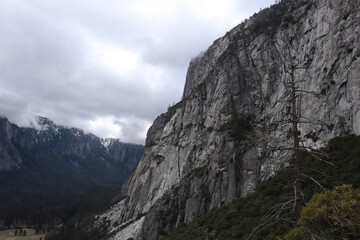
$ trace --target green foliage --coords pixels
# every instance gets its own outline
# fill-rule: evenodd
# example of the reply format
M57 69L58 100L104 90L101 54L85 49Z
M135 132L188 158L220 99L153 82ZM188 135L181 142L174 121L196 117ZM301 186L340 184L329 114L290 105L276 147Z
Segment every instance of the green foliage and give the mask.
M255 192L243 198L234 200L229 204L221 207L212 209L209 213L199 217L189 224L180 226L161 239L167 240L199 239L216 239L220 240L235 239L245 239L260 222L263 216L267 214L269 209L277 204L287 201L293 197L293 170L290 168L286 168L267 180L260 183L256 188ZM333 157L331 160L335 165L335 167L320 161L314 159L306 155L302 156L303 171L307 175L315 179L328 189L344 184L351 184L356 187L360 186L360 136L347 136L335 138L328 142L328 146L323 150ZM279 221L275 224L267 225L251 239L272 240L284 235L294 228L295 222L285 220ZM314 193L321 192L320 187L315 184L311 179L303 178L303 190L305 201L309 201ZM302 239L307 229L301 228L291 232L289 236L293 239ZM291 210L284 212L286 219L294 219L293 212Z
M239 239L249 233L252 229L259 221L262 215L265 214L268 209L279 201L286 199L291 196L287 192L291 192L292 188L291 182L289 181L290 175L290 171L285 171L280 174L273 177L267 181L259 184L255 193L251 194L244 198L235 200L228 205L218 208L213 209L207 214L198 218L187 226L183 226L176 229L163 239L205 239L213 233L213 237L220 240L225 239ZM265 238L272 230L275 234L278 230L276 227L259 236L264 237L258 239L273 239L277 235L272 233L270 238ZM292 225L286 226L286 224L280 227L289 230Z
M311 132L307 134L306 133L305 137L310 139L314 142L317 142L319 139L318 135L314 132Z
M251 33L258 34L266 34L272 36L276 33L276 31L279 27L286 28L291 24L295 24L298 20L293 17L293 12L297 9L305 6L304 13L302 17L307 14L312 7L313 3L307 0L300 0L296 1L290 0L282 0L282 3L275 5L270 8L263 10L260 15L255 14L257 17L252 27L249 29Z
M61 191L57 192L57 189L45 189L33 191L27 190L21 190L10 192L0 192L0 219L5 219L4 226L10 226L13 222L20 221L29 226L34 226L51 224L54 225L67 222L72 218L81 218L105 209L110 206L111 200L119 190L108 188L95 186L91 189L86 188L80 189L74 188L67 191Z
M175 104L171 106L169 106L167 112L162 114L161 116L164 118L164 122L169 122L173 116L176 112L177 109L182 107L184 106L186 101L185 100L187 99L182 99L182 100Z
M107 239L106 234L107 234L105 229L98 228L94 228L81 224L77 224L73 222L72 223L68 223L65 227L62 227L59 231L55 231L51 233L46 235L45 240L65 240L63 239L70 240L92 240Z
M355 188L360 187L360 136L349 135L344 137L337 137L329 141L327 147L322 150L326 152L333 158L328 160L334 163L336 166L332 166L321 161L315 160L309 157L307 157L303 163L305 174L312 176L320 182L324 187L328 189L345 184L352 184ZM309 187L312 181L306 180L306 183ZM308 195L313 195L309 194L315 191L313 188ZM313 171L318 169L318 172ZM310 201L310 198L306 199Z
M309 239L313 238L330 240L333 239L360 239L360 189L353 189L350 184L336 187L333 191L326 191L322 193L315 194L305 208L303 209L299 223L300 228L295 228L288 233L285 238L286 240Z
M285 237L286 240L298 240L311 239L311 237L306 230L302 227L298 227L290 231Z
M249 117L240 117L236 114L234 114L232 118L227 122L221 126L220 131L222 131L229 132L230 136L238 140L242 140L246 139L246 135L252 131L253 129Z
M201 167L195 168L190 171L190 172L186 174L185 178L190 177L194 177L194 176L198 178L202 178L201 177L208 174L209 172L209 170L207 166L203 166Z
M62 224L74 217L78 218L101 211L109 206L111 200L119 191L126 177L130 173L128 168L123 165L131 164L132 158L140 159L142 152L142 147L135 147L125 144L121 144L104 155L105 148L91 136L75 137L80 141L84 141L84 146L90 146L91 150L78 151L79 155L66 153L74 140L74 135L70 129L60 129L61 137L57 136L40 144L34 144L29 140L34 140L34 136L38 136L39 140L48 137L45 130L38 134L36 129L23 129L21 135L17 134L11 141L18 151L23 161L20 168L9 171L0 171L0 227L9 227L13 224L35 227L39 225L55 225ZM109 156L114 153L111 152L123 149L123 155L125 162L116 161ZM110 167L104 163L109 161Z
M264 19L263 21L259 21L257 22L252 26L251 30L254 34L258 34L266 32L271 33L273 33L278 27L282 22L282 19L281 14L278 14L274 12L270 13L272 14L269 14L268 18Z
M262 12L263 17L258 17L258 18L250 29L251 32L255 34L260 34L264 33L272 36L280 26L286 28L290 24L296 23L296 20L293 18L292 13L295 8L302 6L302 3L298 3L297 2L298 6L294 6L292 2L291 4L282 4L276 5L271 8L267 9Z

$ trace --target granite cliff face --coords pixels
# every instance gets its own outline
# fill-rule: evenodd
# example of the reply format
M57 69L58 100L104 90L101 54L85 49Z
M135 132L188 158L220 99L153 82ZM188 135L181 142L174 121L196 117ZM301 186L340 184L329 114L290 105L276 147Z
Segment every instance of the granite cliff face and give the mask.
M179 224L188 223L195 217L252 191L258 183L289 163L291 151L275 149L285 148L291 141L286 134L290 127L287 123L289 102L289 90L287 85L291 68L299 93L297 99L297 111L302 120L299 127L303 144L318 147L334 136L360 133L360 13L358 0L299 0L295 1L283 0L282 2L262 11L234 28L219 39L203 54L190 62L182 100L156 119L148 132L144 154L141 160L122 189L122 199L111 210L97 217L107 219L112 224L108 231L113 232L113 239L155 239Z
M7 188L11 188L8 183L10 182L15 184L17 181L35 185L54 184L58 187L64 187L79 184L86 184L90 185L95 182L103 184L119 184L123 183L140 159L142 155L144 146L122 143L116 139L101 139L92 134L86 134L81 130L73 128L68 128L54 124L51 120L41 117L37 117L38 125L37 129L33 128L21 128L11 123L5 118L0 118L0 177L3 181L0 185L2 189ZM60 186L64 182L65 186Z

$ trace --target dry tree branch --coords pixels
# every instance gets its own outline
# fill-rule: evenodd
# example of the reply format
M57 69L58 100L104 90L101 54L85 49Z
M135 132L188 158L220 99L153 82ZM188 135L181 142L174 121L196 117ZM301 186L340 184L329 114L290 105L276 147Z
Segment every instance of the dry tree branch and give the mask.
M325 189L320 183L310 176L305 174L301 174L301 176L304 176L310 179L314 182L323 190Z
M287 221L285 222L293 221L289 218L285 218L286 215L282 217L280 217L281 213L285 212L284 211L292 209L292 206L288 206L294 202L294 199L290 199L289 201L281 203L278 204L269 209L265 216L262 219L260 224L252 230L252 231L246 239L246 240L250 240L267 227L275 224L279 222L280 221Z
M317 173L325 177L330 177L328 175L324 174L324 173L312 168L307 168L307 169Z

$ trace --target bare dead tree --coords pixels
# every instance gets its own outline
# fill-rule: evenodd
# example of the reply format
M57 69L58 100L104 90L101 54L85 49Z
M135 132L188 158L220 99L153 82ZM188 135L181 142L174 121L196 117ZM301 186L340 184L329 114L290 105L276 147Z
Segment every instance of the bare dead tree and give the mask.
M302 99L305 94L310 94L315 97L320 95L320 93L304 90L299 87L301 81L305 81L306 79L300 80L296 79L295 75L298 70L306 70L306 66L302 66L303 64L294 56L298 51L290 44L288 39L276 39L283 43L285 47L283 52L279 43L275 39L273 43L281 60L285 86L289 93L281 100L278 101L284 103L287 109L284 117L275 123L278 124L283 124L289 127L292 141L291 145L286 144L283 146L277 146L271 151L292 151L291 157L294 174L294 197L287 201L278 204L271 208L267 214L262 219L260 223L251 233L246 239L252 239L260 232L264 229L281 221L291 221L289 214L289 210L295 213L295 224L300 219L302 208L304 203L302 189L302 179L307 178L313 182L323 190L324 188L317 180L303 172L302 165L301 153L304 152L310 155L315 159L334 166L334 165L330 160L330 156L319 149L315 149L310 146L306 146L303 140L300 136L299 124L328 125L323 123L313 121L305 116L301 116L300 105ZM287 134L290 132L284 133L282 134Z
M290 62L289 70L287 70L285 61L284 64L284 70L289 74L290 78L290 98L291 108L290 112L291 116L292 131L293 149L293 159L295 178L294 187L294 191L295 195L294 198L294 202L295 206L294 206L296 222L300 218L303 202L301 182L301 178L300 155L300 146L298 126L299 121L298 116L296 105L297 101L297 95L295 79L294 72L296 67L293 61L292 55L290 54L289 62Z
M304 177L308 178L322 189L325 189L317 180L305 174L302 169L301 152L306 153L313 157L314 159L325 163L334 166L329 155L319 149L316 149L310 146L306 146L302 138L300 137L299 124L322 125L328 125L324 123L311 120L311 119L306 116L302 116L300 109L301 103L303 96L309 94L315 97L320 96L320 93L305 90L300 88L300 82L306 82L306 79L300 79L296 80L295 76L295 72L299 70L307 70L306 61L302 62L294 56L299 53L298 49L295 49L288 39L279 39L285 46L285 53L283 54L278 53L282 60L284 72L287 80L287 87L290 92L289 96L286 100L290 103L291 109L289 113L290 119L287 123L291 125L292 147L292 152L293 150L292 159L295 179L294 186L294 207L296 223L299 219L301 214L303 203L302 187L301 182ZM275 46L279 47L279 43L275 42Z

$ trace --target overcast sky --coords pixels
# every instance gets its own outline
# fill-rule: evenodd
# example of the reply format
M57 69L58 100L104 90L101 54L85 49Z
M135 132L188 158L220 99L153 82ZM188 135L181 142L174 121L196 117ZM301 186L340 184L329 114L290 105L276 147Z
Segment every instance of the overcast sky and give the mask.
M101 0L0 0L0 115L22 126L29 126L36 115L45 116L59 124L79 128L102 137L120 138L121 141L143 144L147 130L157 116L166 111L168 105L180 100L184 86L187 67L190 60L211 45L214 40L222 36L229 30L254 13L273 4L274 0Z

